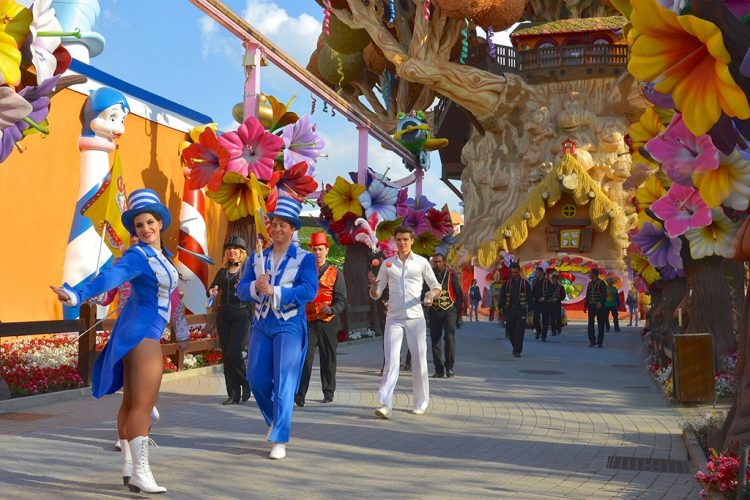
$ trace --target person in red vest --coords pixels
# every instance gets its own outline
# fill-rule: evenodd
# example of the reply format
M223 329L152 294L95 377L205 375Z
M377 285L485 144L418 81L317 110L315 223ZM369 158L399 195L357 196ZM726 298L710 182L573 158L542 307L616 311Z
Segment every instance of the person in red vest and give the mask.
M347 296L344 274L334 266L330 265L326 260L330 247L324 232L312 233L308 249L315 257L318 270L319 286L316 298L305 307L308 325L308 347L299 385L295 398L296 405L301 407L305 405L306 394L309 386L316 345L319 349L320 370L324 404L333 402L336 385L336 358L337 334L341 327L339 318L346 308Z
M433 298L432 306L429 310L429 324L432 347L433 362L435 366L435 372L432 378L454 377L454 371L456 323L456 318L460 305L463 301L463 295L458 275L447 268L444 255L436 252L432 259L433 270L437 279L441 284L441 292L439 296ZM445 352L445 358L443 358L443 343Z

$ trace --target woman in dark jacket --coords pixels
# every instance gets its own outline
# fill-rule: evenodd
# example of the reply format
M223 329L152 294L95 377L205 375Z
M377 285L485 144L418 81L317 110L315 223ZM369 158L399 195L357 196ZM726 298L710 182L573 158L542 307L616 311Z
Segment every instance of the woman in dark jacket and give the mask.
M251 395L250 387L245 377L245 368L242 356L242 349L251 321L251 310L248 303L241 301L235 294L236 287L242 275L247 256L247 247L243 238L232 235L224 246L223 267L217 273L208 291L209 295L218 303L216 322L223 358L224 374L228 397L222 404L227 405L247 401Z

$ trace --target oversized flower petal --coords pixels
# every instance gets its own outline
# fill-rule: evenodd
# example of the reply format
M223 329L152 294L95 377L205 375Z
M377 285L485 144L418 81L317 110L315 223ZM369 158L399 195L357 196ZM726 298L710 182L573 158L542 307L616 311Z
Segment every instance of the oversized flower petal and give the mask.
M318 183L312 177L307 174L308 170L307 163L303 161L295 165L288 169L275 171L272 175L271 179L268 183L269 187L277 187L295 195L299 198L304 198L317 189Z
M724 45L721 31L715 24L691 15L680 16L662 7L654 0L631 0L633 10L631 21L636 34L631 49L631 58L627 69L640 81L656 82L654 89L660 93L671 94L677 107L682 113L688 129L696 136L704 135L718 120L723 110L728 116L744 119L750 118L750 103L742 90L732 78L729 72L730 56Z
M361 217L363 213L363 208L359 200L360 195L365 191L365 187L356 183L351 183L339 175L335 181L331 189L323 197L323 201L328 208L332 211L334 221L340 219L349 212L353 213L357 217Z
M37 79L37 83L41 84L45 80L53 76L57 67L57 60L54 54L55 50L59 47L62 39L58 36L38 36L37 33L42 32L62 32L62 26L55 16L55 10L52 6L52 0L35 0L32 7L33 19L30 28L33 39L30 48L32 56L32 63L36 69Z
M726 216L721 208L716 208L712 210L712 223L704 227L687 231L685 235L689 242L691 257L695 260L714 255L723 256L728 258L732 256L732 246L735 235L743 221L733 221Z
M0 25L0 69L1 83L14 87L20 83L21 77L20 67L22 56L19 47L23 45L30 32L30 27L32 20L32 13L14 0L0 0L0 17L3 21Z
M719 151L713 144L710 136L706 135L695 137L687 128L680 114L676 114L665 131L655 138L649 141L645 146L650 155L656 160L661 162L663 169L671 180L685 186L692 186L692 173L697 172L704 172L716 169L719 164Z
M211 191L218 191L220 187L229 159L229 153L219 142L214 130L210 127L206 127L200 135L197 142L190 145L183 150L181 156L183 162L189 170L187 184L192 189L199 189L205 186Z
M668 267L672 268L676 270L682 269L682 261L680 254L682 243L679 237L675 238L670 238L662 228L646 222L642 227L631 239L644 253L651 265L657 268Z
M253 171L260 180L267 181L271 178L274 168L274 161L283 146L283 140L279 137L266 131L256 117L251 116L234 132L223 133L219 138L219 142L229 153L230 158L227 166L228 170L237 172L246 177Z
M414 252L425 257L433 256L436 248L440 245L441 241L428 231L426 231L417 235L413 243L412 248Z
M304 115L295 123L285 126L282 130L282 135L285 147L284 152L284 166L288 168L303 161L307 163L308 167L307 175L312 175L317 160L326 144L316 132L315 127L311 124L309 115Z
M667 192L662 183L657 176L653 175L648 177L642 186L637 189L635 196L639 210L645 210L650 207L653 202L664 196Z
M445 210L436 210L434 207L427 210L426 214L428 222L428 231L437 238L442 240L442 238L452 233L453 231L453 224L451 218L450 212Z
M650 264L645 256L637 252L631 251L629 249L627 258L630 268L638 275L642 277L644 281L650 285L661 278L659 272Z
M397 216L396 206L399 190L389 186L378 179L371 179L367 188L360 196L360 201L368 217L376 212L381 220L394 220Z
M673 184L667 194L652 204L651 209L656 216L663 220L668 234L672 238L682 235L689 229L702 227L711 223L711 211L699 194L697 190L677 184Z
M747 209L750 198L750 162L744 159L736 149L730 156L721 156L719 168L705 172L696 172L692 178L695 185L698 189L701 197L709 207L715 208L722 204L736 210L743 211Z

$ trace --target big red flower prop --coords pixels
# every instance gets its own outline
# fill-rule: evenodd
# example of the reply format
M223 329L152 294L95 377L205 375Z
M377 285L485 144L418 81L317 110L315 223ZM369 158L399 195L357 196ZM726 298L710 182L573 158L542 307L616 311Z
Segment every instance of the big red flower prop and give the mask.
M428 231L439 240L452 233L453 227L450 212L443 210L438 210L434 208L429 208L426 213L426 217L428 222Z
M271 133L267 132L257 118L251 116L234 132L223 133L219 138L219 143L228 151L230 158L226 170L237 172L246 178L253 171L260 180L268 181L273 174L274 162L284 144L281 138Z
M318 188L318 183L311 176L307 175L308 165L303 161L285 170L278 170L273 173L268 183L269 187L276 187L295 195L301 199L314 192Z
M218 191L221 186L222 179L226 170L229 159L229 153L219 142L214 129L206 126L200 134L197 142L191 144L182 151L182 159L189 172L187 182L189 189L200 189L207 185L209 191Z

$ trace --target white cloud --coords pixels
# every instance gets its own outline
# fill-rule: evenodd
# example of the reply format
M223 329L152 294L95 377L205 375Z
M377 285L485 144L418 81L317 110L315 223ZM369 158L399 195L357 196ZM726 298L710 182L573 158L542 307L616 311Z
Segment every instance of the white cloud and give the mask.
M198 19L200 30L202 56L204 60L216 55L222 55L229 61L234 64L238 64L241 60L241 42L235 37L226 34L225 30L215 21L211 18L207 16L203 16Z
M242 14L243 18L257 29L299 63L304 65L316 46L318 37L321 32L322 23L307 13L302 13L296 18L289 15L287 11L274 2L266 0L248 0Z

